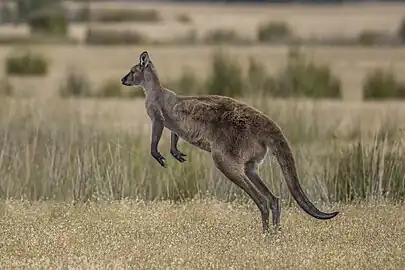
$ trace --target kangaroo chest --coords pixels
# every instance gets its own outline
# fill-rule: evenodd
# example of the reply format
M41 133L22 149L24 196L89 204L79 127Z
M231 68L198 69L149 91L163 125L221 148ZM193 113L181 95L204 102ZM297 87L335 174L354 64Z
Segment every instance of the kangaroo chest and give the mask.
M207 129L201 123L197 123L194 121L186 119L174 119L167 114L163 111L165 126L167 128L178 135L181 138L187 142L201 149L209 152L211 148L210 145L210 141L207 135Z

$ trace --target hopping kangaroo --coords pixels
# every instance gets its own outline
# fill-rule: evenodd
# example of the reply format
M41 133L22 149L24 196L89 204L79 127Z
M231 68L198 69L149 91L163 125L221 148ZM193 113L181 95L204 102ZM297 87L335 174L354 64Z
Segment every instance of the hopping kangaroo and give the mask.
M276 157L291 194L302 209L314 218L325 220L335 217L339 212L325 213L316 208L305 195L299 183L295 161L289 143L278 125L263 113L248 105L228 97L216 95L192 96L181 96L162 86L159 80L157 72L147 52L145 51L140 54L139 62L120 80L122 84L128 86L141 86L146 96L146 111L152 122L151 155L158 161L161 166L166 167L165 158L158 152L158 146L164 127L171 131L171 155L180 162L184 162L186 155L179 151L177 145L179 137L194 146L211 153L214 164L225 176L249 195L261 212L263 230L266 234L269 230L269 214L271 209L273 226L279 229L280 217L280 200L270 192L257 173L257 169L264 159L268 150Z

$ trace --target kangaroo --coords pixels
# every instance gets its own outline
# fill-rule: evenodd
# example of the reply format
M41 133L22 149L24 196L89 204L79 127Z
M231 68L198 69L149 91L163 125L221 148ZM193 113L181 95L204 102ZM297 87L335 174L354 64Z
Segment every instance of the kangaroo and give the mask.
M179 150L177 145L179 138L198 148L211 154L215 167L227 178L247 193L257 206L261 213L263 233L269 233L269 214L271 209L272 215L272 224L276 229L280 229L280 205L279 198L272 194L257 173L258 166L263 162L268 150L276 157L290 192L300 207L308 214L316 219L325 220L335 217L339 212L325 213L316 208L306 196L299 183L296 165L289 143L278 124L258 110L244 103L229 97L217 95L187 96L177 94L161 85L157 72L149 56L148 51L144 51L139 55L139 60L121 80L122 84L126 86L139 86L144 90L146 111L152 122L152 132L150 149L152 157L163 167L167 167L164 158L157 149L164 127L171 131L171 143L170 154L182 164L185 160L186 155Z

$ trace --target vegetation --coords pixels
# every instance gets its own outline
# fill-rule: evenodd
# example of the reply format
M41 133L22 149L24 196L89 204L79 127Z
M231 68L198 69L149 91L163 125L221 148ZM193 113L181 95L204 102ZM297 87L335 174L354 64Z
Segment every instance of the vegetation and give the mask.
M405 84L398 81L395 75L391 70L387 70L379 68L372 71L367 74L364 79L363 84L363 98L366 100L389 99L405 99Z
M291 47L288 54L287 65L281 69L273 76L267 73L266 69L261 62L251 58L246 76L242 72L242 67L227 54L222 51L216 51L212 56L211 72L204 82L200 82L196 77L192 71L188 70L176 81L169 82L169 86L174 88L178 93L189 94L201 93L225 95L235 97L240 96L261 95L285 98L303 97L312 98L341 98L341 86L340 79L332 74L330 67L323 65L317 65L312 61L307 59L305 54L295 47Z
M235 30L231 29L215 29L217 30L212 30L207 32L203 39L203 42L209 44L247 44L248 40L247 39L240 36Z
M312 61L306 59L306 55L301 52L299 48L293 46L288 53L287 65L277 73L273 80L273 84L269 89L269 94L278 97L297 97L320 98L341 98L341 85L339 77L334 76L329 66L316 64Z
M239 64L228 55L221 51L217 51L213 53L212 61L212 65L211 72L207 79L205 84L205 88L208 94L215 94L228 96L232 97L239 96L243 95L244 85L241 68Z
M158 201L151 203L130 200L90 203L86 205L73 206L67 203L47 202L8 201L0 204L0 226L2 230L0 241L5 244L0 245L0 267L21 266L28 268L64 268L67 264L71 268L102 269L109 268L154 269L158 268L195 269L226 268L239 269L264 269L269 267L269 263L277 265L278 269L318 269L322 268L345 269L357 268L362 269L403 269L405 265L403 253L405 223L404 206L385 203L366 203L350 206L335 206L343 213L335 219L326 222L312 219L300 210L282 208L282 232L264 238L260 233L259 212L249 205L238 203L224 205L219 201L205 199L179 204ZM26 241L29 234L31 241Z
M37 34L43 34L50 35L63 36L67 35L68 31L68 19L64 10L58 9L60 10L42 10L30 16L27 22L29 26L32 33Z
M130 31L118 31L114 30L96 29L90 28L87 30L85 42L90 45L121 45L142 44L147 42L146 37L142 34L134 30Z
M192 18L186 14L181 13L183 14L179 14L176 16L176 20L179 22L186 24L188 24L192 22Z
M402 43L405 43L405 17L404 17L401 22L398 29L398 36Z
M257 34L257 40L260 42L277 42L284 41L292 36L292 31L288 25L286 23L282 22L276 22L272 21L265 24L263 24L258 27Z
M77 71L77 68L75 68L71 67L68 71L66 77L59 87L59 95L66 98L69 97L87 97L91 96L91 90L90 83L87 78L85 74L81 71Z
M157 22L161 20L161 17L158 11L153 9L137 9L139 10L131 9L100 9L91 12L91 20L94 22L101 22L105 23L118 22L127 22L131 21L136 22Z
M7 57L5 64L5 70L8 75L22 75L39 76L43 76L47 74L48 70L48 62L46 58L41 54L33 51L29 49L20 49L22 50L17 50Z
M31 200L50 199L61 201L82 201L104 199L134 199L139 198L147 200L166 199L177 201L184 201L195 197L214 196L219 199L229 201L239 200L248 201L246 195L223 177L212 164L210 156L184 143L180 143L179 148L188 155L187 163L181 164L174 159L170 159L168 151L170 144L168 138L163 137L160 146L169 163L169 171L157 170L155 162L144 154L149 152L150 137L142 127L141 119L132 120L120 127L115 125L120 117L113 109L103 113L99 106L82 109L77 105L66 103L62 100L45 106L34 102L29 107L23 102L14 102L2 101L0 119L0 151L8 154L3 156L0 165L0 198L27 199ZM393 119L392 114L384 126L378 127L368 134L361 132L362 126L345 127L345 135L340 135L339 142L361 143L359 148L347 148L344 144L335 144L336 134L342 119L323 119L329 123L320 122L320 113L314 113L306 107L300 107L296 104L269 103L258 98L253 105L273 118L283 129L288 139L292 142L301 181L310 199L327 202L333 201L344 202L352 199L377 197L390 199L403 200L405 190L402 167L404 156L400 147L394 144L391 149L384 140L374 138L375 134L382 134L381 131L390 131L389 138L400 138L401 122ZM266 160L267 165L262 167L261 174L271 189L285 199L285 203L291 203L291 197L284 184L281 187L282 177L278 166L271 166ZM383 188L380 194L375 189L381 182ZM375 152L368 152L369 145L375 145ZM128 124L137 124L136 128L128 128ZM132 112L129 119L135 119Z

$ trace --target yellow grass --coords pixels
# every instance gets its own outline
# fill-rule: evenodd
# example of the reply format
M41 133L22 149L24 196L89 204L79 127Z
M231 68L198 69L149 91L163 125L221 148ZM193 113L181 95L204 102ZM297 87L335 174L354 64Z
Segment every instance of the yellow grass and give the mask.
M177 4L167 3L92 3L91 7L94 11L101 8L150 9L157 9L164 20L159 23L123 23L104 25L96 24L92 26L120 29L135 29L144 33L151 38L161 40L183 35L192 30L196 30L199 36L204 35L207 31L220 28L234 29L242 35L248 38L254 38L258 24L269 21L284 21L291 26L296 34L303 37L328 36L355 36L365 29L380 30L392 32L396 30L400 21L405 14L405 5L401 3L389 4L372 3L359 5L355 4L321 6L317 5L285 5L281 4L275 5L261 4L213 4L195 3L187 4L181 3ZM26 26L8 26L0 28L0 33L8 33L25 35L29 32ZM71 35L80 39L84 37L85 24L76 24L71 27ZM192 24L185 24L178 22L175 17L180 14L187 14L192 20ZM70 4L71 8L79 5Z
M242 35L254 39L258 24L269 21L285 21L293 28L296 34L303 37L336 35L347 36L355 36L360 32L366 29L393 31L398 27L400 21L405 14L405 5L401 3L389 4L382 4L374 3L359 5L354 4L321 6L317 5L286 5L280 4L276 5L262 4L215 4L193 3L189 4L155 3L94 3L90 6L95 10L101 8L118 8L155 9L159 11L165 21L157 24L151 23L134 24L130 23L108 25L118 29L136 29L146 34L152 38L162 39L173 38L173 36L184 35L190 30L195 29L198 35L203 35L209 30L221 28L234 29ZM192 20L192 24L183 24L176 21L177 14L187 14Z
M270 118L282 120L292 124L296 121L304 121L307 126L318 124L321 130L334 127L335 136L345 135L353 129L361 125L361 130L372 134L379 131L389 119L393 125L399 129L395 131L401 133L405 127L405 110L404 103L395 101L387 102L330 101L296 100L286 100L272 99L262 100L258 99L240 99L248 104L253 106L266 113ZM91 124L98 128L117 131L134 132L151 132L151 122L146 112L143 98L133 100L99 99L68 100L52 98L46 99L17 99L11 98L1 102L1 118L9 121L22 115L35 115L34 119L45 123L51 120L63 122L74 119L85 125Z
M51 61L50 73L44 78L30 78L10 77L11 81L16 89L17 95L30 96L34 95L47 96L57 95L58 88L68 69L73 67L86 73L95 88L109 78L119 80L138 59L140 53L144 50L148 50L157 69L162 81L179 76L186 69L193 69L198 77L204 78L210 70L211 56L216 47L212 46L169 46L165 47L145 46L90 47L86 46L34 46L33 49L45 54ZM364 75L372 69L377 67L392 68L399 78L405 73L405 48L368 48L342 47L307 47L302 50L318 63L325 63L330 65L334 73L342 79L345 99L356 100L361 99L361 86ZM274 73L285 64L288 48L284 46L259 46L239 47L231 46L223 48L228 52L238 61L242 64L242 68L246 71L249 56L262 61L270 72ZM8 46L0 46L0 62L4 61L6 57L14 48ZM0 72L5 73L2 65Z
M313 219L296 208L283 209L282 216L283 231L279 234L262 237L259 212L252 205L226 204L215 201L207 200L175 205L164 202L146 204L142 202L127 201L73 206L69 204L49 203L6 202L0 204L0 267L66 268L97 269L103 268L116 269L130 268L141 269L353 269L403 269L405 265L405 224L404 207L382 203L338 207L341 212L337 218L325 222Z

